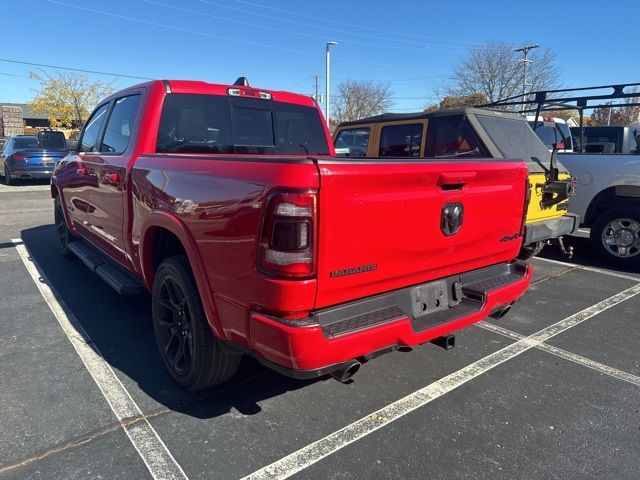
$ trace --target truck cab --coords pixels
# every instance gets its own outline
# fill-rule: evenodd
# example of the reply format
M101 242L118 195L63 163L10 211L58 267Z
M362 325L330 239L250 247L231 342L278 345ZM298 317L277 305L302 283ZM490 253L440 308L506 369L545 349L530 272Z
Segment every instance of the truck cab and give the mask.
M337 156L399 157L432 158L436 161L445 158L492 158L496 159L525 158L529 172L530 198L526 215L526 235L520 258L526 258L538 253L544 244L574 231L578 225L577 217L567 213L568 198L573 188L569 174L561 164L556 163L558 174L555 180L548 166L551 153L533 132L524 117L510 113L478 108L462 107L435 111L401 114L388 113L355 121L340 124L333 135ZM552 182L557 188L552 193L548 187Z

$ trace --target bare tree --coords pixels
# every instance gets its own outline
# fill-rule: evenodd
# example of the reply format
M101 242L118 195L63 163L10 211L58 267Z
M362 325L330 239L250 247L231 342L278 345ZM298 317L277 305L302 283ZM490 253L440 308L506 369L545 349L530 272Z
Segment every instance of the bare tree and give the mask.
M522 92L524 66L519 53L514 51L518 45L504 42L491 42L471 49L467 55L454 69L452 81L445 88L445 95L457 97L481 94L492 102L501 99L517 95ZM558 86L559 73L555 61L555 55L549 48L540 50L532 50L528 57L531 62L528 66L527 77L527 87L528 91L554 88Z
M389 109L392 104L391 97L392 93L389 85L385 83L368 80L357 81L349 80L338 85L338 91L333 108L333 119L339 123L346 121L352 121L379 114Z
M605 107L594 109L591 116L591 125L609 125L624 126L637 125L640 121L640 107L636 106L625 106L617 108ZM640 94L639 96L627 98L623 99L625 104L640 103ZM637 87L635 87L629 92L634 94L639 92Z

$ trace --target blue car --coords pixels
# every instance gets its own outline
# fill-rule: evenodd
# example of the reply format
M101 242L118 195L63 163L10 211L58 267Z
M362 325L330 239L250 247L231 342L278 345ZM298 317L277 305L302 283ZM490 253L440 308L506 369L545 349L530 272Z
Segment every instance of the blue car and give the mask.
M57 162L67 154L63 135L61 142L59 135L50 135L54 133L61 135L61 132L43 132L38 136L21 135L9 137L5 143L0 154L0 175L4 175L4 184L9 185L20 179L41 179L50 178Z

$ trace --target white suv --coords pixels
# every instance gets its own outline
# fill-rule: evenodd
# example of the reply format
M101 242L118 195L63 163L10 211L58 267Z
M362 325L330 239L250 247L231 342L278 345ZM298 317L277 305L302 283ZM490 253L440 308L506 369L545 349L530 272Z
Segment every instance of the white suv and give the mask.
M566 120L556 117L539 115L536 127L536 115L526 115L527 122L550 151L553 149L553 145L559 143L564 144L564 148L557 151L560 153L566 153L573 152L573 145L571 132Z

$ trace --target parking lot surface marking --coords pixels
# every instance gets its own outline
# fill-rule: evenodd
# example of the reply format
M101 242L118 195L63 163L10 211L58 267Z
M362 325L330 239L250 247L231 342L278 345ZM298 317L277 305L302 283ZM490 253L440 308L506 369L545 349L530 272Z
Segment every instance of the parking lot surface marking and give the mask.
M246 476L242 480L286 479L341 449L440 397L507 361L514 358L559 334L640 293L640 283L597 303L559 321L529 336L521 338L514 343L436 381L429 385L394 402L291 454Z
M157 479L186 479L187 476L171 454L162 440L98 350L82 326L50 286L47 278L32 258L20 239L12 240L24 265L61 327L110 406L134 447L141 457L153 477Z
M640 275L635 276L622 273L610 270L594 267L556 260L543 257L535 257L535 259L545 262L570 267L577 269L595 272L607 275L631 280L636 281L640 280Z
M543 342L536 346L536 348L573 362L584 366L613 377L635 385L640 386L640 377L593 360ZM516 341L525 338L525 336L499 326L486 322L479 322L474 325L484 329L512 339Z

